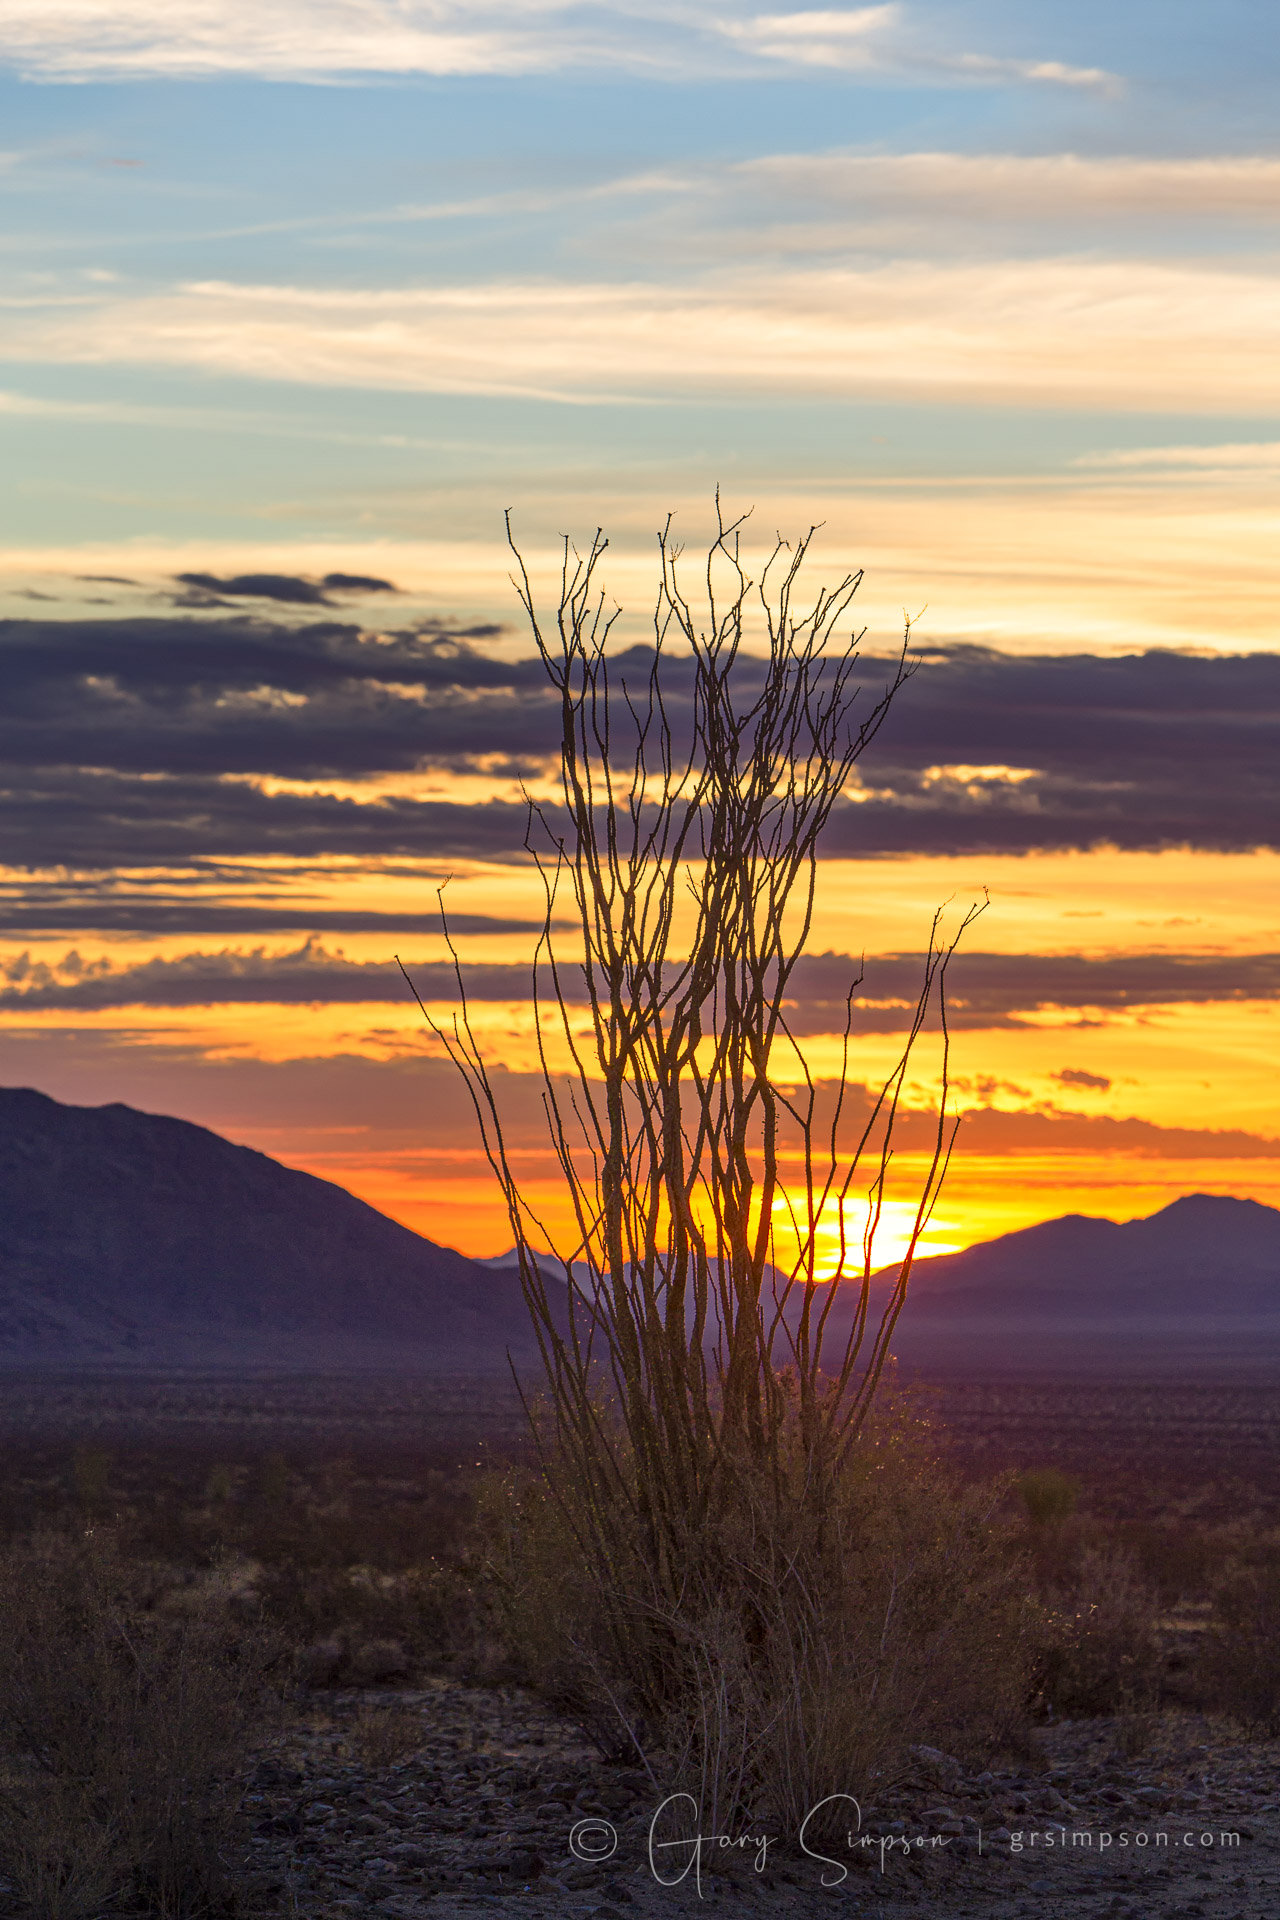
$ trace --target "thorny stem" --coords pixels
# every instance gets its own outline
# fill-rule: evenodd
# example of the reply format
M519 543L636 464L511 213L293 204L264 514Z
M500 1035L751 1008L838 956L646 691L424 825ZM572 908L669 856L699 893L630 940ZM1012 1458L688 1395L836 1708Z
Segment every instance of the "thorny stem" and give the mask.
M608 543L598 531L584 558L566 540L554 628L545 627L508 521L515 585L558 708L561 804L530 803L526 845L544 885L544 921L532 972L545 1115L573 1218L572 1244L557 1245L514 1174L497 1097L470 1020L462 969L451 940L460 1008L447 1031L422 1010L466 1081L489 1162L501 1184L545 1373L555 1442L586 1498L573 1521L588 1552L620 1524L639 1529L650 1567L678 1592L680 1542L713 1511L738 1472L761 1469L785 1498L782 1452L788 1418L798 1417L808 1488L818 1501L865 1425L956 1135L948 1107L945 972L976 907L948 942L935 921L904 1052L849 1142L849 1055L856 981L850 985L841 1069L834 1085L816 1083L787 1022L793 974L812 930L820 837L861 756L912 671L909 622L888 684L864 702L853 678L861 636L835 637L862 577L852 573L802 606L797 588L815 529L792 549L779 539L757 584L744 571L739 542L743 519L725 521L717 495L717 529L704 568L705 613L684 598L670 520L662 532L653 646L629 683L614 676L608 643L614 623L597 580ZM936 1127L905 1254L875 1314L874 1252L891 1173L892 1143L913 1050L934 1008L942 1028L943 1072ZM552 944L554 910L567 892L577 913L577 937L567 957ZM835 1280L819 1278L819 1229L835 1212L840 1258ZM846 1239L845 1204L865 1192L869 1218L860 1246ZM752 609L768 640L764 657L741 650ZM780 1262L775 1213L790 1221L792 1250ZM569 968L579 968L587 1001L582 1032ZM847 1329L835 1333L837 1303L853 1300Z

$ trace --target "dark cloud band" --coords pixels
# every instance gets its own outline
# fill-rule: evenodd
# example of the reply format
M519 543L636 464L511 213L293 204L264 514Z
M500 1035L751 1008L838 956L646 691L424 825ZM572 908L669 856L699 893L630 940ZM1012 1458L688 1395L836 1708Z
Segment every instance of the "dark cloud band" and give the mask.
M360 962L310 941L289 953L223 951L153 959L132 967L85 966L74 956L57 968L24 959L9 965L0 1008L69 1011L145 1005L170 1008L225 1003L283 1004L407 1002L407 989L395 961ZM1271 1000L1280 997L1280 954L1252 954L1232 958L1147 954L1093 960L1082 957L961 953L948 975L948 1001L954 1025L975 1028L1017 1024L1019 1016L1048 1009L1103 1012L1156 1005ZM789 1023L796 1034L829 1033L843 1027L847 994L859 976L852 1022L857 1032L898 1032L908 1027L923 974L923 955L874 956L861 967L844 955L826 954L803 959L796 970ZM532 998L533 978L529 964L467 964L464 978L471 1001L522 1002ZM452 965L442 961L410 962L409 973L424 1001L454 1001L458 992ZM579 970L570 966L561 979L567 996L586 998ZM1097 1085L1097 1077L1074 1073L1067 1084ZM550 979L544 970L539 991L550 997Z
M555 749L558 711L537 659L503 660L484 648L495 627L456 627L373 635L334 620L296 626L238 615L227 618L0 623L0 668L6 695L0 718L0 827L11 866L86 872L235 858L520 859L526 812L517 801L366 800L265 790L242 777L354 784L431 767L482 769L510 787L546 766ZM1121 658L1013 656L963 646L927 651L860 767L861 787L833 812L825 852L859 858L1087 848L1240 850L1280 846L1280 655L1194 656L1165 651ZM678 734L690 727L690 673L672 660L667 705ZM640 647L617 654L615 682L644 679L651 655ZM882 687L891 663L870 655L862 664L869 695ZM758 667L743 659L743 693L749 698ZM325 576L315 591L338 591L338 576Z

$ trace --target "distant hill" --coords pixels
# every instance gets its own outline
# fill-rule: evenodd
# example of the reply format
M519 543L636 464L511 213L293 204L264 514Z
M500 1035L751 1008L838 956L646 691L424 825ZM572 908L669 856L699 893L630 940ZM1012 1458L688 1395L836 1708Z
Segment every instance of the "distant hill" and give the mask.
M336 1185L295 1170L198 1126L114 1104L95 1108L68 1107L32 1090L0 1089L0 1363L135 1363L330 1367L371 1366L458 1371L505 1367L508 1347L518 1360L532 1360L535 1350L517 1277L491 1271L395 1223Z
M1280 1367L1280 1210L1248 1200L1199 1194L1183 1197L1148 1218L1122 1223L1077 1214L1050 1220L953 1254L917 1260L892 1347L904 1364L925 1371L1085 1373L1205 1372ZM831 1338L837 1342L850 1324L854 1290L848 1288L831 1313ZM877 1275L875 1303L883 1303L894 1268Z
M1244 1199L1197 1194L1181 1198L1150 1217L1123 1223L1075 1214L1048 1221L956 1253L917 1261L910 1286L914 1308L922 1316L995 1313L1021 1319L1081 1319L1101 1323L1117 1318L1280 1316L1280 1210Z

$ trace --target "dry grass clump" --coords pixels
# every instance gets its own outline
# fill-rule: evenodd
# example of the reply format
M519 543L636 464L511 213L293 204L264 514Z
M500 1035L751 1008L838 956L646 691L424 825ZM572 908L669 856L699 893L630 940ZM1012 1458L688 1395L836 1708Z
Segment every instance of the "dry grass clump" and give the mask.
M361 1709L350 1723L348 1738L351 1748L362 1763L375 1774L383 1774L420 1752L424 1743L425 1731L421 1715L408 1709L389 1706L377 1707L369 1706Z
M603 1745L641 1757L657 1778L692 1792L704 1821L768 1814L793 1825L830 1793L865 1794L889 1776L910 1743L928 1740L972 1750L1000 1737L1019 1714L1026 1694L1030 1619L1024 1584L989 1519L992 1495L960 1486L913 1440L884 1419L872 1428L822 1493L804 1485L805 1457L797 1436L781 1457L782 1483L743 1464L713 1517L687 1532L670 1567L655 1568L623 1527L602 1531L580 1507L580 1490L556 1475L509 1477L487 1508L493 1564L508 1639L528 1678L577 1712Z
M251 1730L260 1725L273 1652L261 1633L211 1603L206 1609L148 1607L143 1573L121 1561L109 1539L85 1533L51 1535L9 1550L0 1561L0 1632L6 1653L0 1671L0 1861L24 1904L45 1920L77 1920L118 1899L165 1916L211 1914L224 1906L219 1850L230 1816L224 1787L242 1760Z
M405 1683L405 1677L425 1664L466 1661L475 1640L474 1576L465 1558L451 1563L429 1562L422 1566L390 1571L367 1565L314 1568L291 1561L261 1570L256 1585L264 1616L296 1647L296 1676L308 1686L355 1686Z

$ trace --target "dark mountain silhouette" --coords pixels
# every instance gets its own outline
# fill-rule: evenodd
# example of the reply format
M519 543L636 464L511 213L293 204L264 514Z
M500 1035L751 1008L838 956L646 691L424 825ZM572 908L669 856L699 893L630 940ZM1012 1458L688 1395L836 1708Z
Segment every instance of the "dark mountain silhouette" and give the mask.
M517 1278L485 1268L400 1226L342 1189L182 1120L141 1113L119 1103L92 1109L63 1105L33 1090L0 1089L0 1360L13 1364L39 1361L332 1366L371 1365L458 1370L505 1367L507 1349L519 1360L532 1360L535 1351Z
M1197 1194L1181 1198L1149 1218L1123 1223L1076 1215L1050 1220L953 1254L916 1261L907 1302L892 1339L893 1352L909 1367L931 1373L947 1370L1094 1373L1177 1373L1185 1376L1280 1365L1280 1211L1249 1200ZM853 1289L848 1288L832 1310L829 1336L838 1343L852 1321ZM877 1276L872 1308L883 1304L894 1269Z
M1123 1223L1077 1215L1051 1220L953 1254L917 1261L910 1286L913 1308L920 1316L996 1313L1019 1319L1072 1319L1103 1323L1114 1318L1280 1316L1280 1210L1244 1199L1197 1194L1181 1198L1150 1217Z
M1192 1194L1146 1219L1123 1223L1076 1215L1050 1220L953 1254L916 1261L906 1305L892 1336L892 1352L910 1369L1063 1373L1177 1371L1189 1376L1214 1369L1280 1365L1280 1211L1248 1200ZM832 1304L823 1351L832 1361L842 1350L856 1310L858 1289L843 1285ZM873 1278L871 1326L877 1325L897 1269L887 1268ZM794 1328L803 1298L797 1289L784 1316Z

